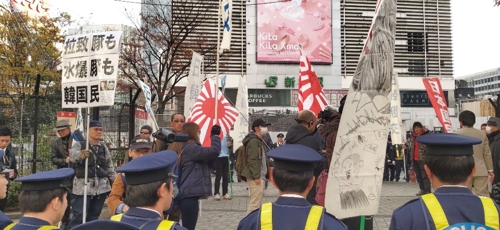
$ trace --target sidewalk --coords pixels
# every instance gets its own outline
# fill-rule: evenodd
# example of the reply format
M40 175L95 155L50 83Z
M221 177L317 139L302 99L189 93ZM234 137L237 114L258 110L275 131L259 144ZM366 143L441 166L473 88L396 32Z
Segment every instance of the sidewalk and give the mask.
M240 220L245 216L248 202L248 192L246 183L233 183L233 200L227 200L215 201L212 197L202 201L201 215L198 220L197 230L235 230ZM374 230L387 230L389 226L393 210L411 200L418 197L414 196L418 191L418 186L416 183L396 182L383 182L382 193L379 210L374 220ZM278 190L269 183L269 188L265 190L263 202L274 202L278 196ZM16 222L22 215L18 212L6 212L7 216ZM100 216L104 218L110 215L106 206Z

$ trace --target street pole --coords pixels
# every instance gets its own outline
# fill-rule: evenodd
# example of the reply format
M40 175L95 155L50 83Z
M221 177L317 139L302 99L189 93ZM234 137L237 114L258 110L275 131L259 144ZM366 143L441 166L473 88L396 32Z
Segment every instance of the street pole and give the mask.
M35 88L33 96L35 97L35 101L34 122L34 126L33 130L34 134L33 148L32 169L32 174L36 173L37 159L37 151L38 131L39 111L39 90L40 86L41 76L40 74L37 74Z

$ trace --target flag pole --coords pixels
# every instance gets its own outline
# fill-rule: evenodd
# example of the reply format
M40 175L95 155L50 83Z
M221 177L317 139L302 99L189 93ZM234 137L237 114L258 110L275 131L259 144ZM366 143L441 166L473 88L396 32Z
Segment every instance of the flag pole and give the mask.
M219 83L219 71L220 51L220 34L221 14L221 6L222 0L219 0L217 18L218 16L217 29L217 42L216 61L216 80L215 99L215 111L214 124L217 124L218 116L218 111Z

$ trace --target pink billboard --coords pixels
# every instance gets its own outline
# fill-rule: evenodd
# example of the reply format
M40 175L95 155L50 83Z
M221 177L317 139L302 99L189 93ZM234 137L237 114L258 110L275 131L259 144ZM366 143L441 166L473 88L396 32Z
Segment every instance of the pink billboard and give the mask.
M272 0L258 0L257 9L257 62L299 62L299 50L301 44L304 51L312 63L332 63L332 58L331 13L331 0L294 0L279 2Z

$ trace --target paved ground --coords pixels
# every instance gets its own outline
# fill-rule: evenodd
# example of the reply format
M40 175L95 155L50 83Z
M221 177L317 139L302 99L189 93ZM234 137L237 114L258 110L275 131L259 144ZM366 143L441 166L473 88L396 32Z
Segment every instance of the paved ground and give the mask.
M248 193L246 183L233 183L232 189L233 191L233 200L227 200L215 201L212 197L207 200L203 200L202 204L201 215L198 221L196 230L235 230L239 222L245 215L248 202ZM416 198L415 194L418 190L418 186L416 183L396 182L384 182L382 191L382 195L378 215L375 216L374 225L374 230L386 230L388 228L393 210L414 198ZM271 184L265 192L263 202L273 202L278 196L278 191ZM6 213L16 222L20 215L19 213ZM102 217L109 215L109 210L103 209Z

